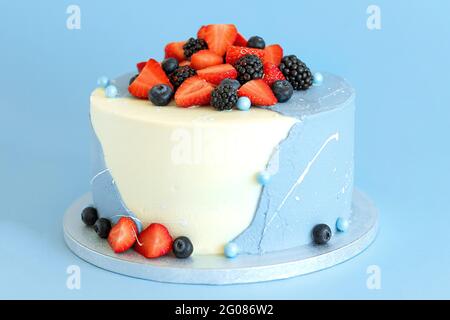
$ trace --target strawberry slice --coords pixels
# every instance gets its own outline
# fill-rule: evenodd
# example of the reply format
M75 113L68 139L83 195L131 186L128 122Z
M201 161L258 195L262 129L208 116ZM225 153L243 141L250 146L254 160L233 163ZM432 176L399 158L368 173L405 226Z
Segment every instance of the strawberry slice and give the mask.
M269 62L274 64L277 66L279 66L281 62L283 55L283 50L281 46L277 44L268 46L264 49L265 53L264 58L264 62Z
M233 45L235 46L239 46L246 47L247 45L247 41L244 36L240 33L238 31L236 38L236 39Z
M182 66L188 66L192 63L190 61L186 60L185 61L179 62L179 66L181 67Z
M222 64L213 66L197 71L197 75L201 78L207 81L212 84L219 85L222 80L227 78L232 79L237 79L237 71L232 65L228 64Z
M182 41L180 42L172 42L166 45L165 50L165 58L172 58L170 57L177 59L179 63L180 62L186 59L184 55L184 51L183 46L186 42L187 41Z
M200 38L204 39L208 44L208 48L220 56L224 55L229 47L235 42L237 35L237 31L236 27L232 24L211 24L201 28L198 33Z
M213 85L205 80L197 76L188 78L184 81L178 89L175 94L175 101L177 106L182 107L198 106L203 105L208 105L210 102L211 94L214 89Z
M266 62L265 64L264 62L264 74L263 79L270 87L276 81L281 80L285 80L285 77L278 67L275 64Z
M252 80L246 83L239 88L238 93L239 97L246 96L252 101L252 105L259 106L270 106L276 104L277 100L271 89L267 83L260 79L256 80Z
M148 91L154 86L158 84L166 84L172 87L170 81L159 63L155 59L150 59L134 81L129 85L128 90L130 94L138 98L148 98Z
M163 256L167 254L172 248L172 244L173 240L166 227L161 224L153 223L144 230L139 234L138 239L134 247L135 251L147 258L155 258Z
M232 46L228 48L226 55L226 63L228 63L234 65L234 63L242 57L249 54L253 55L257 55L261 60L263 60L265 52L265 51L261 49L251 48L239 46Z
M135 222L131 218L127 217L121 217L111 230L108 237L108 242L111 247L115 253L120 253L125 251L129 249L133 246L136 241L138 232Z
M191 67L197 70L209 67L215 65L222 64L223 62L223 58L212 51L210 50L200 50L191 56Z
M136 67L137 66L138 73L139 72L141 72L145 66L147 62L148 61L145 61L137 63Z

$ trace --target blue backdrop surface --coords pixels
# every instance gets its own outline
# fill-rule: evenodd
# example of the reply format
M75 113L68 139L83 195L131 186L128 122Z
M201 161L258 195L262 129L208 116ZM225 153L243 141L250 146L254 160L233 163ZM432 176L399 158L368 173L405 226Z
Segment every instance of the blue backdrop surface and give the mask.
M147 298L152 299L215 298L232 299L307 298L354 298L358 299L403 298L450 298L450 169L450 92L449 88L450 24L448 18L450 1L424 1L282 1L128 1L124 2L75 0L71 1L3 1L0 7L0 181L0 298ZM165 284L134 279L101 270L77 258L65 246L62 235L62 219L64 211L72 201L89 189L90 169L89 95L99 75L115 76L133 69L135 63L149 57L162 58L165 43L193 36L201 24L232 22L246 35L260 34L270 43L281 43L287 53L296 53L314 69L336 73L348 79L357 89L356 142L356 185L370 195L380 210L381 228L376 242L364 253L345 263L330 269L293 279L259 284L217 287ZM81 290L71 290L66 287L67 267L76 264L81 270ZM81 29L70 30L66 27L67 7L72 4L79 6L81 13ZM366 24L369 14L365 11L372 3L381 9L381 30L370 30ZM367 269L374 265L381 271L381 288L376 290L367 287Z

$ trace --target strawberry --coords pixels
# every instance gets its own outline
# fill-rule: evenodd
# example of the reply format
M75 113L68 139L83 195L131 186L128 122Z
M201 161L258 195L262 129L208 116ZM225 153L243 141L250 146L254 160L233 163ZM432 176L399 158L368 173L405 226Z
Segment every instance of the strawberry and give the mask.
M242 57L249 54L253 55L257 55L261 60L263 60L265 51L261 49L243 47L239 46L232 46L228 48L226 55L226 63L228 63L234 65L234 63Z
M148 98L148 91L154 86L158 84L166 84L172 87L170 81L163 70L160 64L154 59L150 59L134 81L129 85L128 90L132 95L138 98Z
M207 26L201 26L197 33L197 38L202 39L204 39L206 32Z
M184 45L186 41L183 41L179 42L172 42L166 45L165 50L165 58L169 58L172 57L176 59L180 62L184 60L185 60L183 45Z
M198 33L198 36L206 41L210 50L214 52L220 56L224 55L229 47L235 42L237 35L237 31L236 27L232 24L211 24L201 28Z
M139 72L141 72L145 66L147 62L148 61L145 61L137 63L136 67L137 66L138 73Z
M242 34L238 32L236 38L235 42L232 44L235 46L239 46L246 47L247 45L247 41L243 35Z
M203 69L197 71L197 75L201 78L215 85L219 85L222 80L227 78L232 79L237 79L237 71L232 65L228 64L222 64L213 66Z
M201 105L207 105L210 103L211 93L214 89L214 86L205 80L197 76L188 78L184 81L178 89L175 94L175 101L177 106L182 107L187 107Z
M131 218L127 217L121 217L111 230L108 237L108 242L111 247L115 253L120 253L125 251L129 249L133 246L136 241L138 232L135 222Z
M209 67L215 65L222 64L223 62L223 58L212 51L210 50L200 50L191 56L191 67L197 70Z
M134 247L135 251L147 258L155 258L166 255L172 248L172 244L173 240L166 227L161 224L157 223L152 223L144 230L139 234L138 239Z
M277 100L271 89L267 83L260 79L256 80L252 80L246 83L238 89L238 93L239 97L246 96L252 101L252 105L259 106L268 106L276 104Z
M264 63L264 74L263 79L270 87L276 81L281 80L285 80L285 77L278 67L274 64L269 62L265 62L267 63Z
M190 61L186 60L179 62L179 66L181 67L182 66L188 66L192 63Z
M280 65L282 57L283 57L283 50L281 46L277 44L268 46L264 49L265 53L264 58L264 62L269 62L275 64L276 66Z

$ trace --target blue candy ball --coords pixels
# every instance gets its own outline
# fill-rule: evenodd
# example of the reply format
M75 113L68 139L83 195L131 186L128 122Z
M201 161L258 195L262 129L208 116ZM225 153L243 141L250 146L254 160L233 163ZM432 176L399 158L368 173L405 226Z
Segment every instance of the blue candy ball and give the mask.
M258 174L257 179L259 184L263 185L264 186L268 184L271 178L271 176L268 172L264 171L263 171L259 173Z
M251 102L249 98L247 97L240 97L237 102L236 106L239 110L243 111L247 111L249 110L251 106Z
M341 217L337 219L336 223L336 227L338 231L342 232L346 232L348 229L349 225L349 221L346 219Z
M313 75L313 84L314 86L318 86L322 85L324 79L322 74L318 72Z
M110 81L109 80L106 76L102 76L97 79L97 86L104 88L106 88L109 84Z
M116 86L112 85L108 85L105 90L105 93L106 97L111 98L115 98L118 94L118 90Z
M224 249L224 255L228 258L235 258L239 253L239 249L236 243L232 242L231 242L227 244Z

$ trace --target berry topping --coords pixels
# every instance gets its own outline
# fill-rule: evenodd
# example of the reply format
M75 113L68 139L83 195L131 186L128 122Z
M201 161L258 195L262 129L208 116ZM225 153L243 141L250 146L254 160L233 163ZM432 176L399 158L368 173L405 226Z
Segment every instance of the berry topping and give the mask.
M134 76L130 78L129 83L130 86L138 76L139 74L136 75L134 75Z
M203 79L213 84L218 85L225 79L236 79L237 75L237 71L232 65L228 64L220 64L222 65L217 65L205 68L197 71L198 76Z
M265 42L263 38L258 36L253 36L248 40L247 45L247 47L253 48L264 49L265 47Z
M184 41L180 42L172 42L166 45L165 50L165 58L172 58L170 57L177 59L177 61L181 62L181 61L185 60L184 51L183 47L186 42L187 41Z
M192 255L193 251L193 246L189 238L185 237L186 236L182 236L177 238L176 238L173 243L173 250L172 248L174 255L178 258L183 259L187 258Z
M190 38L183 46L184 51L184 55L186 58L190 58L193 54L201 50L208 49L208 45L204 39L200 39Z
M181 66L176 69L170 76L170 80L174 87L177 88L188 78L196 75L196 71L189 66Z
M286 78L291 84L295 90L305 90L309 88L313 83L313 78L310 69L306 65L306 64L299 59L294 55L290 55L282 58L281 63L279 67L282 72Z
M180 68L182 66L189 66L191 65L191 61L187 60L185 60L179 63Z
M325 224L318 224L313 228L312 235L314 243L321 245L325 244L331 239L332 235L332 234L331 230L329 226Z
M283 50L281 46L277 44L273 45L271 45L267 46L264 50L264 62L272 63L278 66L280 65L283 55Z
M173 241L166 227L162 225L157 223L153 223L140 233L136 242L134 246L135 251L147 258L155 258L166 255L172 248L172 243Z
M211 98L211 105L215 108L220 111L227 110L231 110L236 104L238 100L237 90L230 84L225 84L219 86L212 91Z
M272 90L278 101L278 102L282 103L287 101L292 97L293 93L293 88L289 81L285 80L277 80L279 81L275 81L272 85Z
M233 46L232 46L227 50L226 57L226 63L232 64L233 65L241 58L247 55L254 55L258 56L261 60L263 60L265 52L264 50L252 48Z
M147 98L149 90L154 86L158 84L166 84L171 86L170 82L167 76L161 66L156 60L150 59L144 68L137 77L131 84L128 88L129 92L134 96L138 98Z
M276 104L277 100L272 91L270 87L262 80L258 79L259 80L252 80L244 84L238 91L239 97L245 96L251 99L252 105L259 106L270 106Z
M107 239L110 232L111 228L111 221L105 218L99 218L94 225L94 230L100 238Z
M121 217L118 222L114 226L109 233L108 242L111 247L115 253L120 253L125 251L129 249L133 246L136 241L138 232L135 222L131 218L127 217Z
M240 85L239 81L232 79L225 79L221 81L220 85L228 84L232 85L237 91L240 88L241 84Z
M191 60L191 67L197 70L203 69L214 65L218 65L223 63L223 58L212 51L208 50L201 50L192 55Z
M145 66L147 62L148 61L142 61L144 62L140 62L136 64L136 65L138 72L141 72Z
M94 225L98 218L98 214L96 209L93 207L88 207L84 208L81 214L81 218L84 223L88 226L90 226Z
M204 38L206 34L207 26L201 26L197 33L197 38L201 39L205 39Z
M210 103L211 96L211 92L214 90L214 86L205 80L196 76L188 79L179 87L175 94L175 101L177 106L184 107L207 105Z
M164 71L167 75L169 75L178 68L179 64L177 59L173 58L167 58L162 61L161 65Z
M159 106L166 106L171 100L173 95L173 91L171 87L165 84L161 84L153 87L152 88L149 92L148 97L149 99L154 105Z
M237 35L237 31L236 27L232 24L212 24L205 27L204 30L200 29L198 37L204 39L207 43L210 50L214 52L220 56L224 55L229 47L235 42Z
M239 46L243 47L247 46L247 41L244 36L240 33L238 31L235 42L232 44L235 46Z
M283 74L275 64L269 63L264 63L264 75L263 79L270 87L276 81L281 80L285 80L285 78Z
M261 79L263 76L263 65L259 57L255 55L246 55L241 58L235 63L235 67L238 73L237 80L242 84L248 81L255 79Z

